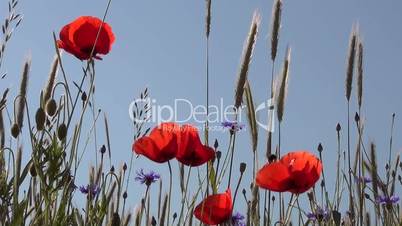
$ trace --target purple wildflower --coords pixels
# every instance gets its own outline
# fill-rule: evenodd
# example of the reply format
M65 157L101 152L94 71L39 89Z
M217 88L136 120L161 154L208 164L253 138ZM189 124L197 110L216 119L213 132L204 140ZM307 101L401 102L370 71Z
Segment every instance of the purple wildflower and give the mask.
M238 122L232 121L226 121L222 123L222 127L230 129L232 131L238 131L243 129L244 128L244 124L239 124Z
M244 221L245 217L241 214L242 213L236 212L237 213L233 215L231 219L232 223L233 226L244 226L246 225Z
M371 181L373 180L369 177L361 177L355 176L355 181L358 183L362 183L362 182L366 184L369 183L373 182Z
M315 221L328 221L330 217L330 214L327 208L323 208L319 206L318 205L315 211L316 212L311 212L307 214L307 216L309 220L314 222Z
M390 205L398 203L400 199L398 196L394 195L390 197L386 196L379 196L376 200L377 203L382 204Z
M140 182L142 184L147 184L145 185L149 186L153 183L159 180L160 177L161 176L153 171L148 172L150 173L144 173L144 171L145 170L141 169L135 173L138 175L135 178L135 180Z
M85 194L89 194L93 196L94 196L98 195L100 191L100 187L94 184L90 184L85 186L80 186L79 189L81 193Z

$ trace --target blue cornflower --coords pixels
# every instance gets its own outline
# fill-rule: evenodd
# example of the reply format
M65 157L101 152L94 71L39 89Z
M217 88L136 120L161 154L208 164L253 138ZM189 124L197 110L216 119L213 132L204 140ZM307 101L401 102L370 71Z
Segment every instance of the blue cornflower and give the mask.
M146 184L148 186L155 182L159 180L160 177L161 176L153 171L148 172L150 173L144 173L144 171L145 170L141 169L135 173L138 175L135 178L135 180L140 182L142 184Z
M241 214L242 213L236 212L237 213L233 215L231 219L232 221L232 225L235 226L244 226L246 225L244 221L245 217Z
M311 212L307 214L307 216L309 220L314 222L315 221L325 221L329 220L330 216L330 214L327 208L323 208L319 206L318 205L315 211L316 212Z
M232 131L238 131L243 129L244 128L244 124L239 124L238 122L230 121L226 121L221 124L222 126L222 127L230 129Z
M363 183L361 182L368 184L366 183L371 183L372 181L373 180L369 177L361 177L355 176L355 181L358 183Z
M376 200L377 203L382 204L390 205L398 203L400 199L398 196L394 195L390 197L386 196L379 196Z
M100 191L100 187L94 184L89 184L85 186L80 186L79 189L81 193L85 194L89 194L93 196L94 196L98 195Z

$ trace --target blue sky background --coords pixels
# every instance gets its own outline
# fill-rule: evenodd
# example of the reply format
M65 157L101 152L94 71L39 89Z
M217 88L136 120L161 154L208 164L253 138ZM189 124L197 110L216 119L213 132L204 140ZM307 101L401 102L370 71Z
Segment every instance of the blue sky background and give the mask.
M324 147L324 162L327 178L334 178L336 151L336 138L335 125L339 122L346 130L346 103L344 85L349 34L353 23L358 23L365 47L365 70L363 107L362 116L366 122L364 140L367 147L369 141L376 141L380 166L384 166L388 155L391 115L396 112L393 156L400 152L402 146L401 135L402 121L398 116L402 112L401 99L402 95L400 66L402 62L401 1L353 0L321 1L305 0L301 1L285 1L281 28L277 70L281 66L286 46L292 46L292 58L290 72L289 91L284 115L282 152L303 149L314 151L320 141ZM205 51L204 24L205 4L204 0L144 1L113 0L109 14L106 20L113 28L116 37L116 41L110 54L97 63L96 103L108 116L111 136L113 160L116 166L130 158L133 129L128 113L128 105L145 87L149 88L151 96L161 104L173 104L174 98L187 98L195 104L204 104ZM271 66L269 35L272 0L243 1L239 0L220 0L212 2L212 23L210 52L211 56L210 73L211 104L218 104L222 97L225 104L233 104L234 88L243 44L248 32L253 11L257 8L263 17L249 77L253 91L255 102L260 103L268 98ZM24 16L24 20L7 47L5 60L1 72L8 71L8 76L0 82L0 91L10 86L13 94L17 93L23 60L29 52L32 56L32 65L29 86L30 105L32 112L38 104L39 92L45 84L54 52L52 32L58 33L61 27L81 15L102 16L107 3L105 0L63 0L20 1L19 10ZM248 173L251 173L251 150L248 132L241 132L237 143L234 169L237 173L239 161L248 161ZM82 63L66 53L62 58L70 81L80 81ZM162 173L162 178L167 182L167 165L159 166L141 157L135 161L134 169L142 168L155 170ZM93 146L89 146L84 165L79 173L78 184L86 183L88 166L94 163ZM145 188L132 181L129 187L129 205L134 208ZM211 139L218 138L223 152L228 142L227 135L217 131L211 135ZM258 150L262 159L265 152L266 133L260 129L260 141ZM99 121L98 144L106 143L103 133L103 122ZM4 0L0 4L0 15L6 16L7 5ZM357 104L354 88L351 112L355 112ZM248 188L250 179L249 174L240 187ZM238 209L245 213L244 201L240 200ZM346 135L342 133L342 148L346 148ZM357 135L353 128L352 135L354 148ZM326 183L330 186L335 183L330 181ZM29 153L28 146L24 153Z

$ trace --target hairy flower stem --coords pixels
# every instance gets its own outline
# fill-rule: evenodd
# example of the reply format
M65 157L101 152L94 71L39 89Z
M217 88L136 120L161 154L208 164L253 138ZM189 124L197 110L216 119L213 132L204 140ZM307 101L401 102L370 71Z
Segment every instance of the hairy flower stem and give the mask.
M189 180L191 173L191 169L192 167L190 166L187 174L186 185L184 190L182 194L181 207L178 223L178 226L182 225L181 224L183 214L184 210L185 200L186 202L188 188L189 182L191 180ZM184 224L186 223L185 221Z
M227 188L230 188L232 172L233 161L235 146L236 135L236 131L234 131L233 134L233 138L232 145L230 153L231 157L230 161L229 172L228 183Z
M166 224L169 225L170 213L171 200L172 188L172 176L173 178L172 172L172 168L170 162L171 161L168 161L169 175L169 193L168 202L167 213L166 218L168 223Z
M347 104L347 128L347 139L348 145L347 143L348 157L348 166L349 184L348 182L349 190L349 211L354 215L353 197L352 192L352 175L351 164L350 145L350 101L348 101Z

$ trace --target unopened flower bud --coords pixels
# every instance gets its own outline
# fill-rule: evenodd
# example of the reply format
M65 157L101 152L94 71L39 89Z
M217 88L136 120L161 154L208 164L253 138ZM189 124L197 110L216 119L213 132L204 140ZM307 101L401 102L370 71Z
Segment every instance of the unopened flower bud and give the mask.
M216 154L216 158L219 160L221 157L222 153L219 151L217 151Z
M245 194L246 196L246 189L243 188L242 192L244 196Z
M317 148L318 152L322 152L323 151L323 147L321 143L320 142Z
M240 162L240 173L244 173L244 172L246 169L246 163L242 162L241 164Z
M110 172L114 172L115 171L115 167L113 165L110 170Z
M127 192L125 191L123 194L123 199L126 199L128 196Z
M155 217L152 217L151 224L152 226L156 226L157 224Z
M66 138L67 134L67 126L63 123L61 124L60 124L57 131L57 135L60 141L64 140Z
M123 168L124 172L125 171L127 170L127 165L128 164L124 163Z
M36 177L37 175L36 169L35 168L33 164L30 166L30 173L32 177Z
M81 99L84 103L87 99L87 95L86 92L83 92L81 96Z
M120 218L119 214L116 212L113 214L111 225L112 226L119 226L121 225Z
M55 100L53 99L51 99L47 101L46 106L46 112L50 117L51 115L51 117L55 115L57 108L57 104Z
M40 131L44 129L44 127L46 120L46 115L43 109L42 108L38 108L38 109L35 116L36 123L36 127L38 131Z
M336 127L336 131L339 132L341 129L341 125L338 123Z
M269 163L271 163L275 161L276 161L277 157L276 155L272 154L271 154L268 159Z
M100 150L101 154L104 154L106 152L106 148L105 145L102 145L101 149Z
M360 117L358 113L356 111L355 116L355 121L358 122L360 121Z
M11 128L11 133L14 138L17 138L20 132L20 128L17 123L14 123Z
M217 149L219 145L218 142L217 138L216 140L215 138L214 147L216 149Z
M173 219L174 221L177 217L177 215L176 211L173 215Z

